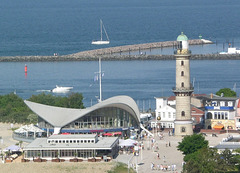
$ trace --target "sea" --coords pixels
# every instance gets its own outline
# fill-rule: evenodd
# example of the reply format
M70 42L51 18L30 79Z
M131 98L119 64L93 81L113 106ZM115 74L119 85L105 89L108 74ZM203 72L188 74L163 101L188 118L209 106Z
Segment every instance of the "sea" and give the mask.
M87 50L109 47L145 43L176 40L177 36L182 32L187 35L189 39L197 39L201 37L214 42L210 45L189 46L193 54L205 54L226 51L228 47L240 47L240 23L238 22L240 5L240 0L204 0L200 1L184 0L147 0L123 0L119 1L113 0L93 0L89 1L83 0L50 0L46 1L28 0L21 1L15 0L1 0L0 11L0 56L7 56L52 55L56 53L60 55L65 55ZM28 99L31 95L43 92L49 93L56 85L73 87L72 92L79 92L83 94L85 107L96 104L99 96L99 83L93 79L98 69L98 61L89 62L0 62L0 95L14 92L24 99ZM139 106L140 111L145 111L149 109L155 110L155 97L169 96L173 95L172 89L175 85L175 61L159 61L148 60L144 61L102 61L102 70L104 74L102 80L102 91L103 99L118 95L127 95L133 98ZM195 88L195 93L208 94L217 92L219 89L227 87L233 89L239 94L240 83L239 74L240 61L236 60L191 60L191 80ZM102 19L110 40L110 45L91 45L92 40L100 39L100 19ZM145 54L173 54L174 48L163 48L165 49L145 50ZM28 67L28 74L24 73L25 63ZM63 96L68 94L56 94Z

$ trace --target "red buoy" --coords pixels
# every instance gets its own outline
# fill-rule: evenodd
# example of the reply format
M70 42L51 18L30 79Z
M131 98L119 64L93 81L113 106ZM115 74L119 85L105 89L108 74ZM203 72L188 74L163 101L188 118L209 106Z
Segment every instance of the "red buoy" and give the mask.
M25 63L25 73L27 73L27 65Z

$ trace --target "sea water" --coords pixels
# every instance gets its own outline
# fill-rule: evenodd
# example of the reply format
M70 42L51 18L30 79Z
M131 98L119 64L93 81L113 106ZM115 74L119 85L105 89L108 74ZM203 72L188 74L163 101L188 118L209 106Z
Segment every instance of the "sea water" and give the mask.
M225 42L225 52L229 42L235 46L240 46L240 23L238 22L240 5L240 0L234 0L229 1L223 0L203 0L199 1L185 0L181 1L177 0L173 0L169 1L165 0L123 0L119 1L107 0L93 0L89 1L83 0L73 0L69 1L63 0L49 0L45 1L29 0L20 1L18 0L1 0L0 11L0 56L35 55L52 55L55 53L62 55L69 54L92 49L142 43L176 40L177 36L183 31L190 39L198 39L200 34L206 39L216 42L222 47ZM110 39L110 45L91 45L92 40L100 39L100 31L99 20L102 19ZM221 48L218 52L222 51Z
M48 94L56 85L73 87L72 92L79 92L83 94L85 106L90 106L97 103L97 99L99 98L99 81L94 81L94 77L98 71L98 61L84 62L27 62L28 70L26 75L24 71L25 63L21 62L8 62L0 63L0 67L1 71L0 76L1 81L0 88L0 94L3 95L11 92L15 92L24 99L28 99L32 95L44 92ZM102 78L102 95L103 99L119 95L127 95L133 98L139 106L140 110L155 109L155 97L164 97L174 95L172 91L172 87L175 87L175 61L171 60L159 61L150 60L146 61L102 61L102 70L104 74ZM194 85L194 93L205 94L216 93L219 89L227 87L235 90L239 95L240 81L238 70L240 65L240 60L192 60L190 64L191 69L191 81ZM66 96L69 94L56 94L54 95Z

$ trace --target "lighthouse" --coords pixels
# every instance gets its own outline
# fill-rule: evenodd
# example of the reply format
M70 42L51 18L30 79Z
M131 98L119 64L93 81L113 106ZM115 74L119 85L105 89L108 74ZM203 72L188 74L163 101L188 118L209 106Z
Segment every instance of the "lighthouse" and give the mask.
M179 136L192 135L193 133L192 125L193 123L191 113L190 103L191 95L193 92L193 88L190 82L190 63L191 51L189 50L188 37L182 33L177 38L177 50L174 51L174 56L176 59L176 85L173 89L173 93L175 94L176 98L176 118L174 122L175 134L175 136Z

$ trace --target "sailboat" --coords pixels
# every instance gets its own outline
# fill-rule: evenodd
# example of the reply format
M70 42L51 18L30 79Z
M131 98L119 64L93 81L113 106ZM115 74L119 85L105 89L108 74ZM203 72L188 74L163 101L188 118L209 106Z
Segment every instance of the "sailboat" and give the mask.
M96 41L92 41L92 44L99 45L105 44L109 44L110 43L109 38L107 34L106 30L101 19L100 20L100 24L101 36L101 40ZM107 38L108 39L104 41L103 39L102 41L102 37L103 33L102 31L103 29Z

